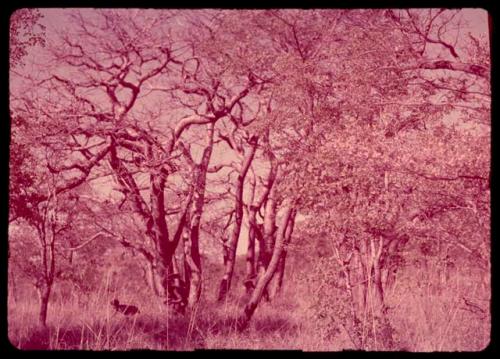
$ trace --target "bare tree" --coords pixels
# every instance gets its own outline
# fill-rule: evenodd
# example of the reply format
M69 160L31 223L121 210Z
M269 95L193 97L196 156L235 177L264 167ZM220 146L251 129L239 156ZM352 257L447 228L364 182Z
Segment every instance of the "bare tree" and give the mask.
M39 323L45 327L47 323L47 315L50 298L55 279L59 270L60 260L58 251L61 246L61 237L62 233L70 227L73 221L74 213L72 214L67 208L63 208L62 201L63 200L59 199L52 186L48 187L50 192L47 200L38 204L37 209L37 216L29 219L36 229L39 242L39 255L40 259L39 274L35 283L40 299Z
M175 163L180 137L190 126L207 124L213 127L218 120L231 114L235 107L259 81L249 76L243 88L235 91L224 87L220 82L209 82L205 84L194 79L169 77L170 67L176 66L184 72L185 64L192 60L182 55L177 60L175 50L165 31L157 31L155 25L168 23L171 13L162 13L158 16L150 16L145 12L130 18L126 27L119 11L100 11L98 18L89 21L81 11L72 14L79 41L65 33L61 36L63 46L51 47L53 55L59 66L74 70L78 75L70 79L66 76L55 73L41 83L47 91L58 93L65 99L64 105L73 107L70 115L67 110L45 114L51 117L70 118L66 125L69 135L63 143L84 159L62 167L51 164L50 168L53 173L69 173L80 171L79 175L57 187L56 193L78 186L86 180L93 167L106 161L113 172L113 178L123 196L122 206L126 200L142 220L142 225L146 234L155 244L156 269L166 289L168 285L168 270L175 250L189 219L191 223L191 240L197 237L203 201L204 179L211 151L209 147L200 166L201 170L193 185L193 198L187 195L185 207L196 206L193 213L186 212L180 219L174 236L169 235L166 216L167 210L164 191L169 175L177 171ZM171 95L183 102L193 101L198 104L188 106L193 115L184 116L172 127L166 131L160 131L161 123L159 114L149 111L149 120L136 108L144 103L144 96L138 96L144 92L150 97L153 92ZM176 80L170 90L156 85L161 81L168 83ZM137 182L148 179L147 191ZM195 239L191 244L192 251L197 252ZM194 298L200 295L198 289L193 291ZM202 68L194 69L202 74ZM60 103L53 108L62 108ZM140 20L148 25L139 24Z

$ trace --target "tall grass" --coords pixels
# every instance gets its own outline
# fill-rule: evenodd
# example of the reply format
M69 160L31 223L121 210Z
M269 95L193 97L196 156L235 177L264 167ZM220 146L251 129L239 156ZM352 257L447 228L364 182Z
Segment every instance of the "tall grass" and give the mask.
M260 304L248 328L242 332L236 330L236 319L240 314L245 301L243 288L236 287L224 303L216 303L214 294L208 291L195 308L183 316L174 313L166 308L158 298L141 290L132 293L115 284L108 273L98 289L84 297L80 295L62 295L57 285L49 305L47 328L38 326L38 298L30 288L17 286L16 298L9 291L8 316L8 328L10 341L15 347L26 350L37 349L127 350L132 349L171 350L192 350L198 348L227 349L294 349L310 351L335 351L354 347L345 328L339 328L337 335L329 335L326 329L318 326L309 308L315 299L310 296L304 287L290 279L282 295L269 303L264 301ZM490 317L488 312L482 312L464 303L464 298L474 301L483 308L489 309L490 288L489 279L481 282L480 275L466 268L453 268L444 279L437 274L443 269L436 262L424 268L416 269L412 267L400 272L394 286L386 291L386 301L389 308L387 316L394 329L396 340L399 344L396 348L382 348L379 343L378 349L417 351L474 351L483 349L489 342L490 330ZM114 311L110 301L115 298L140 306L140 314L128 317Z
M483 279L484 273L475 272L469 268L459 267L448 269L437 263L431 262L428 267L419 269L411 268L405 273L405 277L401 278L388 298L388 303L391 309L390 314L391 320L397 328L407 350L423 352L442 351L479 351L483 349L489 344L490 336L491 320L489 311L490 305L490 287L489 276ZM484 311L478 310L465 304L465 300L475 301ZM400 281L406 281L405 285L401 285Z
M224 303L219 304L203 299L198 306L184 316L179 315L165 309L160 300L152 297L147 303L140 295L134 298L111 289L107 280L100 289L89 295L87 304L82 306L76 298L64 301L61 296L54 296L50 303L46 329L37 324L39 304L35 295L19 295L18 302L9 294L8 320L10 341L15 347L28 350L35 349L61 350L70 349L93 350L117 350L140 349L167 350L192 350L198 348L248 348L263 349L267 348L286 349L300 337L299 326L290 316L290 311L283 312L279 307L264 303L256 314L252 325L245 333L239 333L236 329L236 319L240 313L241 303L233 296ZM124 302L138 304L141 312L137 316L128 317L114 311L109 301L115 298L127 298Z

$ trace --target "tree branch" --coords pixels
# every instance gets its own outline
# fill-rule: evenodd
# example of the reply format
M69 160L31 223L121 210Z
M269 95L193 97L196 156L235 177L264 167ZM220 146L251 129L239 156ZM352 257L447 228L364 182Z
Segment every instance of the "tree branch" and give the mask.
M421 63L419 66L420 69L430 69L432 70L437 69L457 71L463 72L477 76L487 79L489 78L489 71L486 67L479 65L462 63L460 62L454 62L443 60L438 61L434 61Z

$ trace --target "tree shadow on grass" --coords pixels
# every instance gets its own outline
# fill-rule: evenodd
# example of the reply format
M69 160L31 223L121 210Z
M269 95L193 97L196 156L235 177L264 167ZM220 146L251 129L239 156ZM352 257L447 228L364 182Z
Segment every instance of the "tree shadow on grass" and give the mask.
M275 318L267 317L265 318L256 318L251 325L251 327L254 331L262 334L281 333L287 333L294 334L298 333L299 329L299 325L290 320L286 318Z
M180 316L169 319L168 323L163 323L160 325L155 326L154 330L148 333L154 341L166 350L190 350L198 348L205 348L205 342L203 336L198 326L194 327L190 331L189 324L189 318Z
M12 344L17 348L23 350L46 350L50 349L50 331L48 328L38 327L30 331L27 337L23 338L10 338Z
M103 351L109 347L123 351L132 324L134 332L142 337L147 337L151 342L156 343L155 347L165 350L188 350L206 348L205 339L206 335L229 336L237 334L236 323L236 317L226 316L220 316L213 314L196 320L190 331L189 317L177 316L164 321L154 317L139 317L134 322L127 317L124 322L117 322L108 327L102 327L96 322L91 329L74 326L61 328L57 331L53 328L34 328L26 338L12 340L12 344L21 350L42 350L59 349L63 350L88 349L98 350L104 344ZM281 336L298 334L299 326L286 318L273 318L268 316L261 318L257 317L252 319L250 327L241 333L242 337L251 334L261 336L268 336L276 333ZM99 331L99 339L93 336ZM105 342L106 337L110 337L109 341Z

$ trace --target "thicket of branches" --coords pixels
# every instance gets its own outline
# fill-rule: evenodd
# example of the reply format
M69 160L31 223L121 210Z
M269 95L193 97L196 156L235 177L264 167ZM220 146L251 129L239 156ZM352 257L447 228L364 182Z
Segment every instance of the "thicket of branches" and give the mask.
M40 322L45 325L53 282L68 279L78 287L93 281L77 257L108 265L102 254L109 248L122 248L144 273L145 280L158 297L181 314L195 309L204 290L214 288L214 301L224 301L236 285L245 285L247 297L238 320L238 329L245 330L261 300L279 297L288 275L299 269L286 266L288 247L302 248L309 262L312 289L318 299L318 313L333 311L358 348L370 347L361 324L366 314L377 320L378 329L371 332L388 347L393 346L385 298L406 258L404 252L419 246L444 258L449 248L457 248L487 274L489 270L490 167L490 67L488 38L467 33L459 10L423 10L65 10L64 30L44 33L37 27L41 14L35 10L19 10L11 19L11 76L10 99L11 126L9 207L11 272L14 277L32 281L40 295ZM241 284L233 282L238 243L245 236L246 275ZM223 263L222 277L203 283L204 256ZM307 245L318 239L327 243L329 255L311 253ZM32 46L37 60L28 68L23 63ZM324 287L334 277L336 285Z

